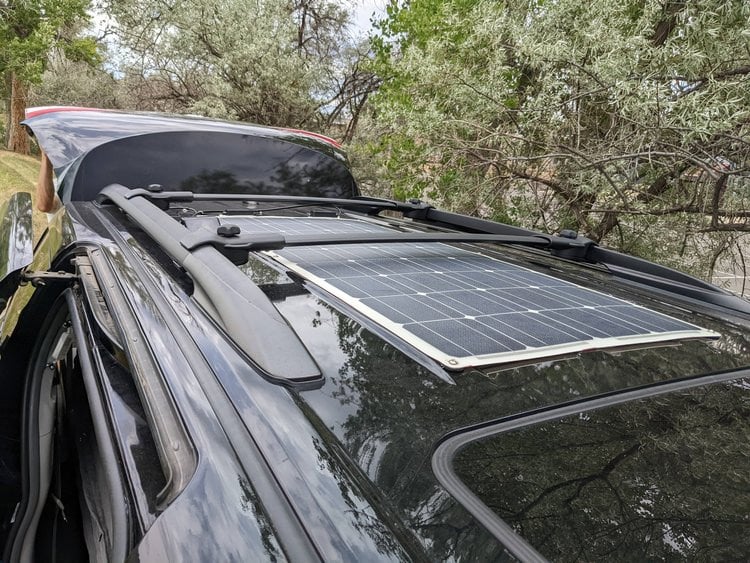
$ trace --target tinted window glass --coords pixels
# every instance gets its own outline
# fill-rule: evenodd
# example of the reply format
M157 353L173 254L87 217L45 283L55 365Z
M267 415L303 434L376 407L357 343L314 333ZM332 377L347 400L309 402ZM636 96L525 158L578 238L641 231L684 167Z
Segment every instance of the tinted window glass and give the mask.
M745 380L731 383L711 385L589 412L497 435L469 445L454 458L454 469L466 485L534 547L553 560L675 560L743 560L750 550L750 384Z
M351 197L357 194L355 183L346 165L320 152L296 143L256 136L217 132L191 132L159 133L129 137L98 146L82 156L69 172L63 191L63 200L93 200L103 187L114 182L136 188L158 183L166 190L185 190L200 193L243 193L327 197Z

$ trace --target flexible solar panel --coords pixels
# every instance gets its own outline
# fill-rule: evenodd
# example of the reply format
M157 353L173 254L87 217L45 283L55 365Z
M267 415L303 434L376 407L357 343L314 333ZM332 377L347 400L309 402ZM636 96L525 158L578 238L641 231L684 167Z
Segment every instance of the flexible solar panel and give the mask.
M549 357L591 349L602 349L671 341L686 338L716 338L716 333L608 295L476 252L441 243L385 243L294 247L267 253L289 269L338 298L449 369L516 362ZM336 234L393 231L387 227L355 219L337 218L231 217L224 220L239 225L244 233L282 232L287 235ZM214 227L223 222L221 218L196 217L184 220L189 228Z
M250 217L240 216L232 216L230 217L190 217L182 219L188 229L195 230L201 228L216 229L220 224L229 223L239 226L243 233L258 233L279 232L288 235L311 235L324 233L331 234L393 232L391 228L356 219L321 217L294 217L254 216Z

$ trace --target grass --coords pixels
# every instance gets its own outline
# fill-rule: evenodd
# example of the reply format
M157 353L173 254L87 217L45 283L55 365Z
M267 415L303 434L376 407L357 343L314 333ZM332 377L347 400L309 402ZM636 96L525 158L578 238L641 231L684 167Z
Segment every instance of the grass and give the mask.
M38 159L33 157L20 155L12 152L0 150L0 205L6 202L14 192L25 191L32 194L32 200L36 199L34 193L40 164ZM33 226L34 230L34 240L38 239L48 222L44 213L38 211L34 208Z

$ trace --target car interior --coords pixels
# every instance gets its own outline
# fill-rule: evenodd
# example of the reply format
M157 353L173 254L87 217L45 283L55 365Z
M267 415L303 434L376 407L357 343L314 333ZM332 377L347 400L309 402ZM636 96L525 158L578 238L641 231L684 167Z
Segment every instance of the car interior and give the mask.
M27 325L36 329L25 331L32 346L28 349L21 345L9 347L9 365L24 365L22 360L32 358L27 368L3 375L2 415L3 419L0 502L2 525L0 539L4 546L3 561L38 562L56 562L92 560L109 561L128 533L124 488L117 468L116 453L105 435L107 431L100 398L94 378L94 365L82 327L82 316L70 290L64 291L45 303L36 303L21 315L34 314L41 320ZM97 358L107 357L106 346L98 346Z
M2 502L4 528L3 533L6 540L5 560L36 561L75 561L87 557L82 531L83 524L78 502L78 451L86 447L86 436L90 436L91 419L85 401L85 390L79 388L82 384L79 354L67 306L61 297L54 305L41 327L34 349L32 362L25 377L12 381L13 392L4 394L3 415L13 417L2 428L12 428L18 433L14 436L4 436L3 468L12 478L10 483L5 483ZM18 382L25 382L22 389ZM16 447L7 447L8 442Z

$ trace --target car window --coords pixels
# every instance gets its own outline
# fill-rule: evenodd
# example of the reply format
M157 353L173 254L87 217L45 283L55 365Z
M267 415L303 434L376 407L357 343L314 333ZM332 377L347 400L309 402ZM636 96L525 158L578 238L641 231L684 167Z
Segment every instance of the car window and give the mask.
M743 379L695 388L578 414L516 430L512 430L469 443L453 458L453 469L462 482L490 509L537 550L552 560L668 560L672 559L739 560L750 551L750 521L747 517L750 489L750 381Z

